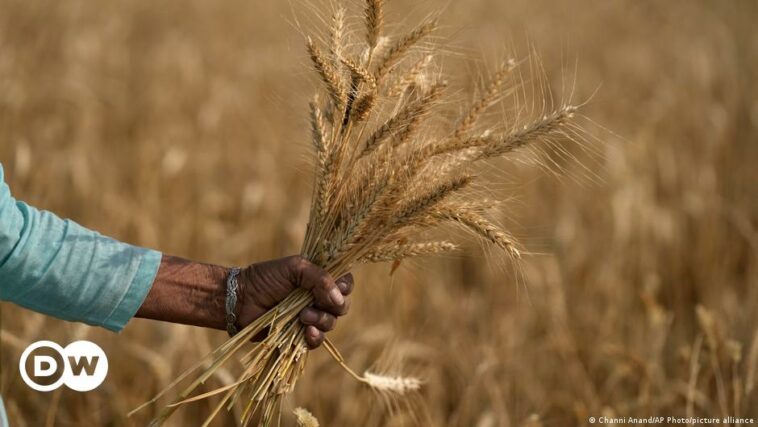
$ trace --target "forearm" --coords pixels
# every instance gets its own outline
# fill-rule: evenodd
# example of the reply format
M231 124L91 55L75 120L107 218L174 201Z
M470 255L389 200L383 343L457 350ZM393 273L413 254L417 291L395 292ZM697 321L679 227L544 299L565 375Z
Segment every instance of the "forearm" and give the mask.
M149 290L159 266L161 256L159 252L122 243L81 226L70 220L64 220L49 212L39 210L14 199L3 179L3 169L0 163L0 299L9 301L32 310L69 321L79 321L118 331L132 318Z
M226 330L225 316L226 282L228 274L228 269L220 266L198 263L177 257L167 255L163 255L156 278L147 296L135 317Z

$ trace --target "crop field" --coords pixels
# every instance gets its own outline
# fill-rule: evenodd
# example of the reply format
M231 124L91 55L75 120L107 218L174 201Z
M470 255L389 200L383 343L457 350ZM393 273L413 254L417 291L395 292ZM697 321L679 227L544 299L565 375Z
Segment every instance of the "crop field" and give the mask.
M516 239L521 257L517 261L483 240L459 234L465 251L356 267L352 309L329 336L352 369L421 378L419 391L390 401L348 376L323 348L311 352L303 376L282 405L282 425L297 426L292 410L305 407L325 426L565 427L586 425L591 417L735 417L758 419L758 32L758 1L707 1L387 0L384 19L391 32L407 32L434 13L440 28L421 49L439 44L437 68L450 81L443 114L461 114L506 59L513 58L520 72L504 84L522 103L497 105L485 118L508 123L520 111L576 103L581 143L535 145L530 154L488 161L480 172L490 183L476 194L501 201L492 218ZM232 266L300 253L314 194L309 102L320 83L306 48L306 35L325 35L336 0L249 1L166 1L0 0L0 159L14 197L117 239L199 261ZM148 400L228 337L221 332L134 318L120 334L46 317L3 302L0 311L0 391L12 426L143 426L162 409L156 404L127 418L128 412ZM35 392L22 382L17 365L24 348L39 339L66 343L80 339L97 342L108 356L109 376L97 390L81 393L62 388L48 393ZM182 406L165 425L198 426L218 403L214 398ZM216 371L201 392L235 383L241 368L235 361ZM237 425L242 411L236 407L211 425ZM349 0L345 6L353 15L362 13L363 1ZM361 23L347 20L346 31L362 32Z

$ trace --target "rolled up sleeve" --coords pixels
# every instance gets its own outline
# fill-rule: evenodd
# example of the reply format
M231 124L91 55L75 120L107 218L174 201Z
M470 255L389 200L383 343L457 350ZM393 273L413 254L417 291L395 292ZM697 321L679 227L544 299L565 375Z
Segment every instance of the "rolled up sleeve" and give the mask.
M0 298L41 313L71 321L78 321L116 331L120 331L135 314L149 291L156 276L162 255L156 251L122 243L81 226L72 221L62 219L49 212L42 211L14 199L4 180L2 165L0 165Z

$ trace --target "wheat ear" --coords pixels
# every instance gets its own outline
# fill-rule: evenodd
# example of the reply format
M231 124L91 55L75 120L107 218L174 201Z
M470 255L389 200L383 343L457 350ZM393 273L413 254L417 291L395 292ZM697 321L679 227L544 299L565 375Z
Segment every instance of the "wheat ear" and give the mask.
M473 181L474 177L470 175L462 175L446 179L441 183L419 196L413 198L409 201L401 204L392 217L391 224L397 226L406 225L419 216L434 207L453 193L458 191L470 184Z
M366 156L376 150L379 145L389 137L395 133L400 137L394 145L398 145L406 140L415 127L418 125L419 121L430 108L433 103L441 96L447 84L446 82L439 82L433 86L417 100L410 102L395 115L390 118L367 138L364 147L359 156L359 158Z
M393 66L397 64L408 51L420 40L434 31L438 25L436 19L423 24L405 36L400 39L393 45L389 48L377 66L375 73L377 81L381 80Z
M563 126L572 118L577 109L575 106L567 105L528 124L519 129L508 134L500 138L481 138L482 149L477 158L482 159L497 157L514 151L540 138L548 137L557 133L563 132Z
M478 213L472 210L456 210L443 208L433 213L440 218L454 221L464 226L473 232L473 233L482 237L508 252L512 256L517 259L520 258L520 253L516 247L514 240L504 231Z
M303 408L299 407L293 410L293 414L294 414L299 427L319 427L319 423L315 416L314 416L307 410Z
M323 83L325 84L327 91L338 110L342 108L347 102L345 90L345 85L338 73L337 69L329 63L320 48L316 46L312 39L308 36L307 41L307 49L312 62Z
M381 392L385 392L402 395L419 390L423 381L414 377L397 377L380 375L365 371L363 377L366 383L375 390Z
M452 252L458 250L459 246L451 242L445 241L437 242L411 243L404 243L396 242L379 246L362 257L358 262L370 262L374 263L392 261L410 257L431 255L435 255Z
M322 112L318 106L318 100L314 98L314 101L310 103L310 112L312 136L312 142L320 164L319 169L323 167L321 159L326 157L328 138L327 132Z
M332 24L330 30L331 52L334 58L341 58L344 44L344 33L345 11L344 7L338 7L332 16Z
M511 72L515 68L516 64L514 60L508 60L498 71L493 77L488 86L481 96L470 108L468 112L459 123L454 133L455 138L460 138L474 126L477 120L484 111L491 106L496 99L507 77Z
M370 89L376 89L377 83L375 77L366 69L354 61L347 58L340 58L340 61L351 71L352 75L360 80L368 84Z
M408 71L398 79L391 87L388 92L388 96L397 96L406 91L414 84L417 84L419 79L425 69L433 60L434 56L430 54L425 56L408 69Z
M368 46L372 49L376 47L383 31L384 19L383 6L384 0L367 0L366 5L365 18L367 34L367 40Z

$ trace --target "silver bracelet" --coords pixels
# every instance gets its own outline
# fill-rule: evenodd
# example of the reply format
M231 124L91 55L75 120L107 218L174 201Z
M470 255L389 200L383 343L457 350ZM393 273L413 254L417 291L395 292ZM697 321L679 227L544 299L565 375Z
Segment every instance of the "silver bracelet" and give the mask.
M237 296L238 284L237 277L240 273L240 269L235 267L230 269L226 284L226 305L225 303L226 315L225 319L227 331L230 337L238 333L238 330L236 326L237 317L235 313L237 302Z

